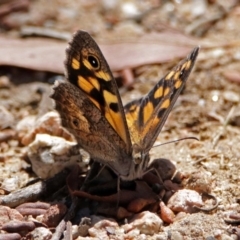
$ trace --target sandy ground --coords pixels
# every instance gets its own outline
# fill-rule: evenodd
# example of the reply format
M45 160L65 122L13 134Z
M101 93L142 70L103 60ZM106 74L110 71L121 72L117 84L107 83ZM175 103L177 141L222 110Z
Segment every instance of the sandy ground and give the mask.
M240 38L239 34L240 6L233 1L226 2L222 1L183 1L145 1L78 1L51 1L50 6L46 6L42 0L31 2L27 12L15 12L4 17L5 30L1 34L15 37L25 26L33 26L50 27L56 30L71 33L78 29L84 29L91 33L100 43L106 40L117 41L130 37L147 35L151 31L162 32L170 29L181 32L202 47L193 72L190 77L183 92L174 107L158 139L156 144L185 137L195 136L200 140L187 140L157 147L151 150L153 158L163 157L169 159L175 163L179 171L189 176L197 174L208 177L209 192L218 199L219 205L217 209L207 213L202 211L192 214L188 214L169 225L164 225L161 231L171 233L168 239L240 239L239 218L237 224L229 224L224 221L228 212L239 214L240 208L240 115ZM52 109L52 105L44 105L39 89L47 90L52 87L48 83L47 74L43 73L12 68L0 68L2 75L0 82L1 121L2 135L0 145L0 180L3 195L24 186L31 180L35 179L36 175L31 171L31 165L26 156L28 146L23 146L20 142L19 131L14 127L23 119L30 116L36 117ZM171 62L138 67L133 69L134 82L129 85L125 83L121 84L120 92L124 103L141 96L151 89L163 74L180 60L174 58ZM170 39L177 45L178 39ZM39 79L46 83L39 83ZM15 182L11 185L14 178ZM8 138L4 137L9 134Z

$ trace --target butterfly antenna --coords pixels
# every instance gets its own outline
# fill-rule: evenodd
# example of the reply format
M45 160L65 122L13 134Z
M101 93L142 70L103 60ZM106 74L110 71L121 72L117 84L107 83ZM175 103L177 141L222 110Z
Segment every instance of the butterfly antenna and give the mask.
M174 143L179 142L183 140L193 139L199 141L199 139L195 137L185 137L183 138L179 138L181 139L174 140L160 144L153 146L152 148L158 147L164 145L171 143Z

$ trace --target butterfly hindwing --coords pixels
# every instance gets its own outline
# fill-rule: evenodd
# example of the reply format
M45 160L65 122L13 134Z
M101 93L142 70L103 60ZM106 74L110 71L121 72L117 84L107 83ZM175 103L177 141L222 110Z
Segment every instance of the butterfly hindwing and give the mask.
M187 79L194 65L198 52L199 48L195 48L187 58L182 61L172 70L163 78L159 81L151 91L144 97L138 100L131 102L124 107L125 111L126 118L128 123L132 141L139 146L146 151L150 150L159 134L165 122Z
M66 68L66 74L68 81L75 85L77 87L81 89L101 112L102 116L106 118L108 122L125 143L125 150L130 154L131 143L126 121L120 96L119 95L118 88L107 63L97 44L87 32L79 31L74 34L72 41L69 44L67 51L67 56L65 64Z
M60 114L62 121L62 125L68 129L75 137L79 145L88 152L90 153L92 158L110 167L121 175L125 175L128 173L131 160L125 150L126 146L119 135L115 131L108 122L106 118L102 116L102 112L96 107L85 93L69 82L60 81L55 84L53 93L51 97L55 100L56 109Z

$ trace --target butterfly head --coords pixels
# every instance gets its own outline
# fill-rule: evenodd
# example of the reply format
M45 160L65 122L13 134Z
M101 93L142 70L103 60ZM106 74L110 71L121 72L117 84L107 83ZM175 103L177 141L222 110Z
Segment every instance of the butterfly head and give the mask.
M132 159L130 167L128 170L128 174L126 175L121 175L121 179L124 180L129 181L135 179L139 179L143 177L146 172L147 172L150 158L149 156L149 152L147 152L143 149L137 144L133 144L132 147Z
M138 144L134 144L133 147L132 156L134 165L139 165L143 170L143 172L146 168L147 170L148 163L150 158L149 155L149 151L146 151L139 146Z

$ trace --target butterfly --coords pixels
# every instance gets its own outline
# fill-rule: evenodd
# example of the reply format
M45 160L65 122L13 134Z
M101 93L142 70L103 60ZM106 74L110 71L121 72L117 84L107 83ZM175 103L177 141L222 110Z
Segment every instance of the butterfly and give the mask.
M129 103L124 107L122 103L116 82L111 72L107 62L97 44L87 32L81 31L77 31L70 42L66 51L66 59L65 64L67 81L58 82L54 87L54 91L51 97L55 100L57 110L61 117L63 126L69 130L75 137L80 146L89 153L92 159L109 167L123 180L133 180L142 177L151 168L149 152L156 140L165 122L187 79L193 67L199 51L199 47L194 48L188 57L181 62L161 79L146 96Z

